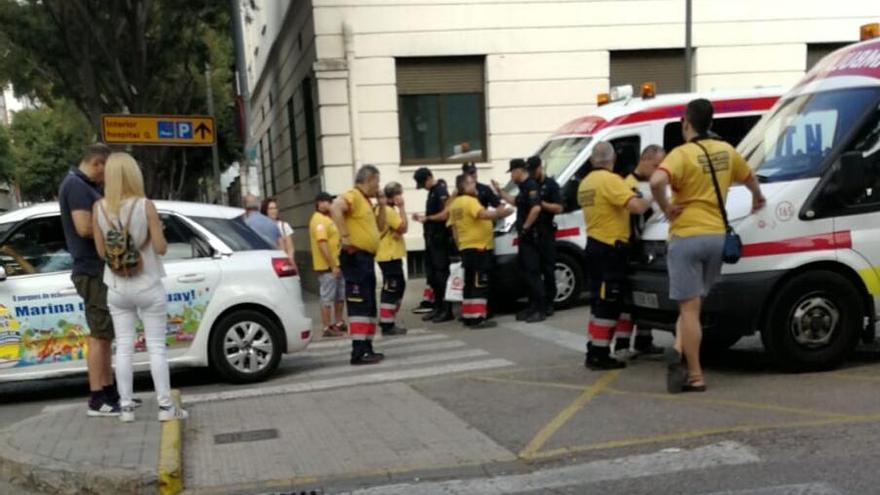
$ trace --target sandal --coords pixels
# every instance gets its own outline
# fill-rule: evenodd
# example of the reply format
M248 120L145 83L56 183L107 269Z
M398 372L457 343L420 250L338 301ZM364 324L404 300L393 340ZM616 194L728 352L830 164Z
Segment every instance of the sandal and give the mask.
M322 337L327 338L335 338L342 337L346 335L346 333L340 331L333 326L325 327L322 333Z
M338 322L333 325L332 325L337 331L343 333L341 334L346 334L348 333L348 329L346 324L344 323L346 322Z
M687 369L683 363L681 354L672 347L668 347L664 353L664 358L667 363L667 392L673 394L683 392L687 384L688 374Z
M696 385L688 383L682 386L681 392L705 392L707 389L706 384Z

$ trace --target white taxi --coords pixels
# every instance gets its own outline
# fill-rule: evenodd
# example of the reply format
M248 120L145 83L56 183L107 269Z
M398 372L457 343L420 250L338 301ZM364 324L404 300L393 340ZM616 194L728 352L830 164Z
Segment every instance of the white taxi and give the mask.
M305 349L311 338L311 320L305 316L298 273L282 252L272 248L243 222L242 209L194 203L155 201L169 246L163 259L167 275L163 281L168 297L167 340L171 367L211 367L225 380L240 383L262 381L275 371L283 354ZM87 328L82 299L78 296L69 276L73 261L65 245L58 203L44 203L0 215L0 382L48 378L86 372ZM141 333L136 343L135 370L148 370L149 360Z

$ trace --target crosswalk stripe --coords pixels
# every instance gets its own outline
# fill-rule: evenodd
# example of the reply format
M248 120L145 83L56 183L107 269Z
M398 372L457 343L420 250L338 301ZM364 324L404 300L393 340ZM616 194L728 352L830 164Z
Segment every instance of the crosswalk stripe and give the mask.
M307 349L322 349L340 347L350 346L350 339L346 338L335 338L328 340L323 340L310 343ZM440 338L446 338L441 334L430 333L428 330L418 328L408 330L407 335L402 337L395 336L393 337L383 337L380 332L377 334L376 342L387 340L392 341L413 337L434 336L440 336Z
M239 389L221 392L188 395L184 394L183 399L184 404L194 404L225 400L317 391L348 386L433 377L442 375L499 368L513 366L513 362L499 358L471 362L451 363L428 367L351 375L307 382L301 382L283 385Z
M409 337L400 337L392 339L384 339L374 341L377 347L385 348L446 340L451 337L440 334L428 335ZM291 354L293 356L327 356L350 351L351 347L351 341L347 339L337 344L340 344L332 347L324 347L314 351L309 347L304 351Z
M706 495L843 495L843 492L826 483L807 483L805 484L800 484L782 485L755 489L751 489L732 491L714 492Z
M451 352L400 358L396 357L388 357L379 364L375 365L375 369L380 369L388 367L399 367L417 364L426 364L485 356L489 354L487 351L480 349L467 349L456 352ZM322 367L312 371L306 371L294 374L295 378L307 378L332 375L342 372L359 371L351 366L347 361L343 364ZM465 345L462 341L461 346Z
M557 345L561 347L582 353L586 352L586 338L585 334L577 334L542 323L525 324L517 322L504 325L524 335Z
M349 495L430 495L440 493L447 495L468 495L478 493L482 495L500 495L525 492L544 492L554 489L603 482L637 478L717 467L724 465L740 465L760 462L760 457L748 446L735 442L720 443L674 453L662 452L589 462L584 464L539 470L530 473L438 482L406 483L355 490Z

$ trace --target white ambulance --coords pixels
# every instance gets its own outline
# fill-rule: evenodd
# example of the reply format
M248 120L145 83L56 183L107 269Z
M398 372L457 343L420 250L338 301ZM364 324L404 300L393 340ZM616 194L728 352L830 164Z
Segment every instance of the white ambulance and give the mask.
M726 201L728 216L744 243L743 258L735 265L724 265L721 279L704 303L705 347L726 348L743 336L760 331L764 345L778 363L792 370L824 369L840 363L862 337L872 340L880 296L880 40L876 36L880 23L863 27L863 38L876 38L843 48L827 56L775 104L737 147L760 180L768 206L751 215L751 198L745 187L732 187ZM638 269L631 278L638 325L671 329L678 312L674 302L669 300L665 256L668 223L660 216L647 225Z
M546 173L559 183L564 201L564 213L555 216L557 245L556 279L557 285L556 305L562 308L576 303L585 287L583 250L586 244L585 226L582 213L576 201L577 187L589 168L588 159L596 142L609 141L617 152L616 172L627 175L634 169L644 148L651 144L662 145L667 151L682 143L680 120L687 102L697 98L708 98L715 106L715 132L735 145L784 92L781 88L761 88L746 90L680 94L657 95L653 83L644 83L639 97L634 97L632 86L614 87L610 93L598 95L599 106L595 112L565 124L539 148L536 154L542 158ZM524 285L516 259L515 215L497 223L495 235L496 268L493 274L493 285L496 289L496 300L510 300L524 294ZM511 183L505 189L516 195L516 185Z

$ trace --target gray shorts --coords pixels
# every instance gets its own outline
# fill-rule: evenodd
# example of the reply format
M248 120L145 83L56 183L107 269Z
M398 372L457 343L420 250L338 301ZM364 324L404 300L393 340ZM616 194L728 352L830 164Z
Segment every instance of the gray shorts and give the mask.
M673 300L680 301L707 296L712 286L720 274L722 265L722 258L725 236L720 234L686 237L673 237L669 244L667 254L667 262L669 277L669 297Z
M339 302L345 301L345 285L344 278L340 276L339 278L335 277L331 271L320 273L319 280L320 289L319 291L321 304L330 305Z

